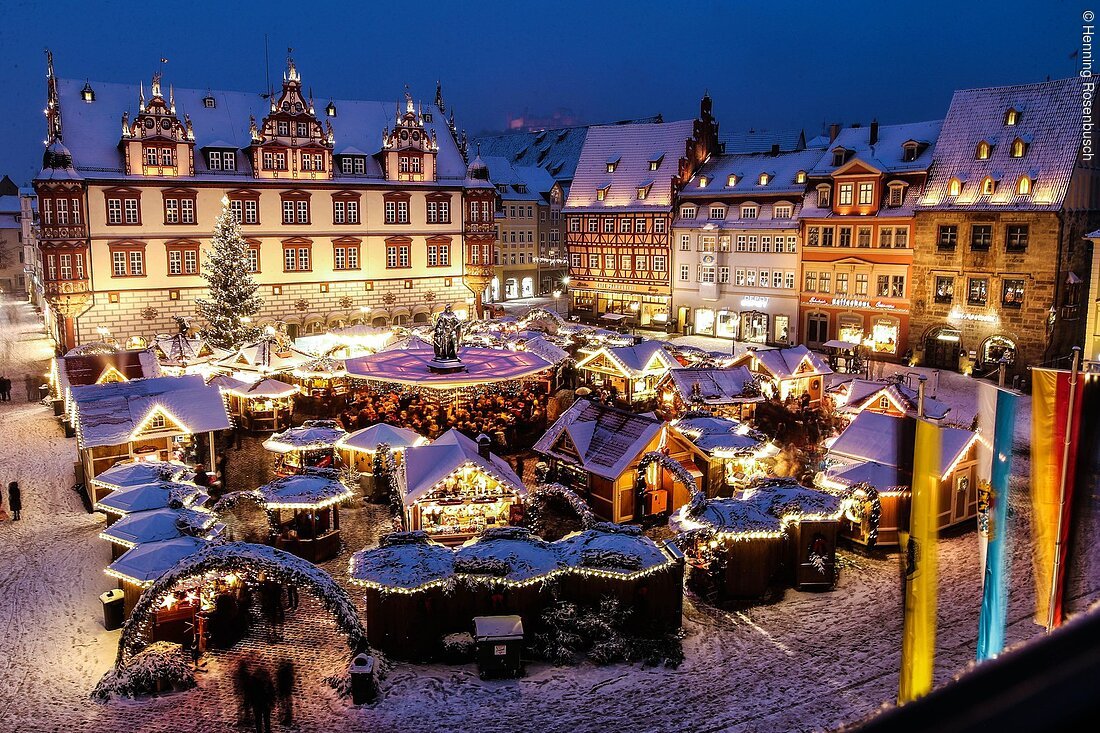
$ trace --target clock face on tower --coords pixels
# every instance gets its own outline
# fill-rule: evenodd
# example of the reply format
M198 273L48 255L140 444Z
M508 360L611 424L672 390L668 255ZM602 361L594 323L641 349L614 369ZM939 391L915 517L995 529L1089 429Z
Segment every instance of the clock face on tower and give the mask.
M412 140L415 141L419 141L420 137L420 135L419 131L413 131L412 134Z
M151 118L147 118L145 121L145 127L148 129L153 129L157 123Z
M408 131L404 130L402 130L400 134L400 138L403 140L407 140L409 136L409 135Z

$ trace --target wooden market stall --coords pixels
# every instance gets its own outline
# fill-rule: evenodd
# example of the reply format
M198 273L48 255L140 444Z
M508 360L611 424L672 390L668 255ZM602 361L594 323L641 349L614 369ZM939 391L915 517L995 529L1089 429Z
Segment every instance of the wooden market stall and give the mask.
M423 531L432 538L443 543L461 542L488 529L509 525L518 518L526 487L508 463L489 451L489 441L484 436L476 443L452 428L430 444L406 448L402 466L398 473L398 490L402 498L406 529Z
M62 416L69 430L75 428L71 422L72 402L72 389L83 386L114 383L163 376L154 351L147 349L126 349L102 342L94 342L79 346L52 360L48 377L51 397L54 403L55 415Z
M661 341L645 341L637 345L616 347L604 346L579 360L576 367L583 383L591 389L610 391L618 403L630 409L641 408L652 404L657 398L657 385L667 372L680 364L669 353Z
M657 384L659 413L668 420L683 416L686 412L705 412L716 416L740 420L751 418L756 404L763 400L754 375L744 366L719 368L709 367L684 367L671 369Z
M375 455L380 445L387 445L393 457L395 467L403 465L405 449L427 444L428 439L409 429L384 423L377 423L370 426L345 435L336 442L336 451L341 463L350 468L359 475L360 487L366 497L376 501L388 501L389 497L380 495L376 488L374 472Z
M918 413L918 404L920 400L918 391L905 383L903 375L897 374L893 379L878 381L855 378L834 384L826 390L826 394L836 410L850 419L864 411L878 412L897 417L905 416L916 417ZM923 405L923 413L925 418L933 422L942 423L952 407L925 395Z
M266 509L272 513L276 532L275 546L315 563L323 562L337 555L341 545L339 505L353 498L353 492L339 480L339 474L334 470L311 469L301 473L281 477L259 488Z
M819 405L824 394L824 378L834 372L821 357L804 346L800 345L781 349L762 349L750 348L732 362L731 366L745 366L753 373L761 376L761 384L766 396L774 396L783 401L805 397L811 406Z
M263 378L253 382L248 382L225 375L217 375L210 380L209 384L217 386L227 397L230 413L239 428L252 432L273 431L283 430L291 425L294 409L294 397L299 390L297 386L271 378Z
M690 444L694 453L695 462L705 478L701 487L706 490L708 497L729 496L734 492L748 487L754 480L771 475L778 449L764 434L751 429L745 424L731 419L715 417L687 417L671 421L669 428Z
M197 335L190 335L183 330L175 334L155 336L150 346L164 374L177 376L186 373L204 373L212 362L228 357L230 352L214 345Z
M313 468L334 468L339 464L334 445L348 433L335 420L307 420L302 425L274 434L263 443L263 447L275 455L275 471L277 476L288 476Z
M349 390L349 378L344 360L329 356L323 356L314 359L293 369L291 373L295 383L299 387L302 397L322 400L347 395Z
M284 333L269 333L257 341L241 346L237 351L211 363L212 370L250 382L278 374L289 374L295 369L314 360L315 356L295 348Z
M103 471L90 480L98 496L106 495L102 492L111 492L146 484L163 481L189 483L193 482L194 472L188 465L178 461L162 461L149 459L122 461Z
M102 531L98 536L111 544L112 560L116 560L128 550L138 545L189 536L210 539L218 532L216 516L210 512L180 507L166 507L130 513L122 517Z
M184 558L193 554L208 544L207 540L191 536L182 536L176 538L139 544L127 551L107 567L106 573L118 580L118 586L124 593L124 614L128 617L145 589L152 585L154 581ZM174 609L178 612L170 618L166 617L157 620L165 624L178 622L177 614L181 611L192 620L200 607L196 598L186 609Z
M859 500L848 510L841 534L859 544L898 545L900 531L908 528L916 421L915 417L894 415L864 410L857 415L831 446L826 456L826 470L818 476L817 483L823 488L841 493L854 491ZM962 428L942 427L938 526L940 530L974 520L978 512L977 467L977 433Z
M584 498L597 516L612 522L634 521L674 511L690 500L695 488L684 480L684 471L699 485L704 475L693 463L693 450L689 441L667 428L663 421L653 416L638 414L592 400L580 399L566 409L535 445L534 450L545 457L550 467L550 479L568 486ZM645 457L660 452L665 458L654 462Z
M193 456L201 456L203 465L212 473L216 462L215 432L231 428L231 423L222 395L216 387L207 386L200 375L187 375L179 377L161 377L72 388L71 420L76 430L83 481L88 482L120 461L140 459L171 460L186 456L195 463ZM93 501L101 497L98 489Z

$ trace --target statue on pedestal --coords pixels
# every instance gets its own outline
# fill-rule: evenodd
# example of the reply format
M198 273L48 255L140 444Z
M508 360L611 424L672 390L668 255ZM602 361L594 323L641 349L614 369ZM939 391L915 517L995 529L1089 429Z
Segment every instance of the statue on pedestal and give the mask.
M453 371L463 368L457 354L461 338L461 322L458 317L453 311L451 306L447 305L444 311L437 317L433 332L434 358L430 364L431 368L436 371Z

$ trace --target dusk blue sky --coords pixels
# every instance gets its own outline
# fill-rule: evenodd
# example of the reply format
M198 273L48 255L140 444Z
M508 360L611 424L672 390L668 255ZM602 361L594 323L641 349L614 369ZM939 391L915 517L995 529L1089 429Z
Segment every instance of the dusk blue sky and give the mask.
M742 2L730 0L639 2L576 0L445 2L239 2L136 3L0 0L0 84L6 103L0 122L0 170L22 185L29 183L39 168L44 132L44 47L52 48L59 77L121 82L147 81L162 57L168 58L164 80L177 86L261 91L265 88L264 33L269 37L272 80L280 80L287 46L316 98L397 99L407 82L415 97L431 100L438 77L460 125L472 133L503 128L509 115L568 109L589 123L662 113L667 120L694 116L702 92L709 89L722 129L802 127L812 136L826 120L900 122L943 118L953 89L1037 81L1076 73L1072 52L1080 46L1082 3L1051 0L989 2Z

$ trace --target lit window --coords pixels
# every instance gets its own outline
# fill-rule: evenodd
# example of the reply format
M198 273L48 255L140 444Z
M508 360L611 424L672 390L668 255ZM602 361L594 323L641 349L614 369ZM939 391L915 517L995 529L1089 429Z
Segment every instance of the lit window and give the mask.
M708 185L709 181L708 176L700 176L699 181L699 187L704 188Z
M796 183L800 184L804 184L806 181L807 175L805 171L799 170L796 174Z
M1009 108L1006 112L1005 116L1005 120L1004 124L1007 126L1015 126L1018 122L1019 116L1019 112L1013 108Z
M989 143L985 141L982 141L977 145L976 158L980 160L986 160L990 158L991 154L991 147Z
M1017 194L1022 195L1027 195L1031 193L1032 182L1030 178L1026 176L1021 176L1017 183Z
M730 174L727 179L727 186L732 187L736 186L738 179L737 174Z
M758 180L759 185L764 186L768 184L770 177L768 173L761 173Z
M994 192L995 186L994 180L990 177L986 177L982 183L982 195L990 195Z
M754 205L741 206L741 218L748 219L756 219L758 215L758 207Z
M1020 138L1017 138L1012 142L1011 153L1012 158L1022 158L1026 154L1027 148L1027 143Z
M948 191L949 195L954 196L958 196L961 191L961 181L956 178L952 178L949 183L948 187Z

